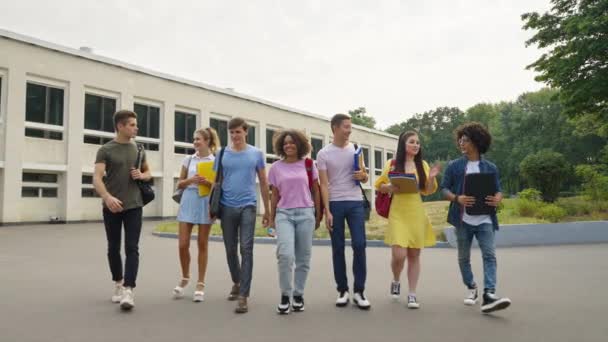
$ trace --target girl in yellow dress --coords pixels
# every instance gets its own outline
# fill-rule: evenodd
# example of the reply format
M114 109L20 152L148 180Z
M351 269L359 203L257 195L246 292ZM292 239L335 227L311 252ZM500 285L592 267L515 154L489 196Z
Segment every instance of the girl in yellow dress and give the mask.
M407 271L409 290L407 301L408 308L416 309L420 306L416 297L416 289L420 272L420 254L422 248L435 245L435 236L429 219L423 206L421 195L429 195L437 191L437 184L436 177L440 171L439 164L430 169L428 165L422 158L422 152L419 138L416 132L408 131L400 135L395 159L387 161L381 176L375 182L376 191L392 194L392 200L388 219L389 223L385 236L385 243L391 247L392 251L391 267L393 274L393 280L391 286L391 295L397 300L400 295L400 277L407 257L408 263ZM415 193L404 193L395 185L391 184L388 176L390 171L413 174L417 177L419 192Z

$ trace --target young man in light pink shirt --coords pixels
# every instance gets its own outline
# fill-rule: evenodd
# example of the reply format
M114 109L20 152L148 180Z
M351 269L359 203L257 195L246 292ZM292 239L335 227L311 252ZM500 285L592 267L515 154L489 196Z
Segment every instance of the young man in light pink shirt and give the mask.
M343 307L349 303L349 291L344 250L345 246L345 219L350 229L353 252L354 293L353 298L355 304L362 309L369 309L371 304L364 294L366 275L366 247L365 224L365 209L361 190L356 181L367 182L368 176L364 166L354 171L354 159L355 147L349 141L352 123L350 117L344 114L336 114L331 120L331 128L334 135L333 142L325 147L318 153L317 158L322 197L325 207L326 225L330 232L332 244L334 276L337 285L338 297L336 301L336 306Z

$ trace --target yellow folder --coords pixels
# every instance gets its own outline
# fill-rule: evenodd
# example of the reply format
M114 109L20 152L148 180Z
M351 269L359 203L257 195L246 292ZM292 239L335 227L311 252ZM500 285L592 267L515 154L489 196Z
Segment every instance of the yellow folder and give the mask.
M197 171L198 175L207 179L208 181L213 182L215 181L216 172L213 169L214 161L205 161L197 163ZM210 187L203 185L199 185L199 196L205 196L209 195L210 191Z

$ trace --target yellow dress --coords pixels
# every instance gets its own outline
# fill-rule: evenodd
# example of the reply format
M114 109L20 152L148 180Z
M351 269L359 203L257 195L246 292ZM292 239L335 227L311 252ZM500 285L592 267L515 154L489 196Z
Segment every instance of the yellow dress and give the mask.
M434 246L436 242L435 235L431 224L422 203L421 194L429 195L435 192L438 186L435 179L433 187L431 192L422 191L421 193L397 193L393 194L388 220L388 228L385 233L384 243L390 246L396 245L407 248L420 248ZM391 159L386 164L380 177L376 180L375 185L377 191L382 184L390 184L388 174L391 168ZM428 179L429 167L427 163L423 160L423 167Z

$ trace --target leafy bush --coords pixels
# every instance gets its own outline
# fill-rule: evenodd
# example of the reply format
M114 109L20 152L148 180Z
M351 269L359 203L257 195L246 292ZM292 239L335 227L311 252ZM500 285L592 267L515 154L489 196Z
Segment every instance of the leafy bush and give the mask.
M536 153L528 155L520 164L520 170L530 185L539 190L542 194L543 201L552 202L556 200L563 182L567 178L571 168L563 155L559 153L548 150L543 150Z
M543 206L543 203L539 201L534 201L526 199L518 199L516 203L515 210L518 215L524 217L535 217L538 209Z
M595 167L590 165L580 165L576 167L575 173L583 182L583 193L588 196L593 200L608 200L608 176L601 173L599 167Z
M562 208L555 204L547 204L540 207L537 211L535 216L538 218L547 220L551 222L557 222L564 218L567 214L565 209Z
M541 196L541 192L536 189L532 188L527 188L518 193L519 198L532 201L539 201L542 199Z
M573 197L569 198L560 198L556 203L557 205L565 210L568 216L581 216L590 214L595 211L594 204L587 200L582 197Z

